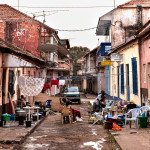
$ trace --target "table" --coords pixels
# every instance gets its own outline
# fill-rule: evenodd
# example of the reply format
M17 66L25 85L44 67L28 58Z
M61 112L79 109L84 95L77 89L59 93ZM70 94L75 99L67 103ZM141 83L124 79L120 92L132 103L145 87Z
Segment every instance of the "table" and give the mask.
M32 110L36 110L37 112L37 122L39 119L39 114L38 116L40 107L33 106L31 107L27 106L22 108L25 110L26 110L26 120L31 121L31 114ZM28 115L28 120L27 118Z

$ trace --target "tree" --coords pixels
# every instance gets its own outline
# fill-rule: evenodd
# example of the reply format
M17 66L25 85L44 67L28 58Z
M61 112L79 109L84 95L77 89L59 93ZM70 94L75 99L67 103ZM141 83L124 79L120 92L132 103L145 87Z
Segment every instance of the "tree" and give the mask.
M90 49L89 48L80 46L81 47L76 46L71 48L70 48L69 52L70 50L70 55L72 59L73 63L73 75L77 75L77 71L81 69L80 66L79 62L78 64L77 61L77 60L84 56L86 53L90 52Z

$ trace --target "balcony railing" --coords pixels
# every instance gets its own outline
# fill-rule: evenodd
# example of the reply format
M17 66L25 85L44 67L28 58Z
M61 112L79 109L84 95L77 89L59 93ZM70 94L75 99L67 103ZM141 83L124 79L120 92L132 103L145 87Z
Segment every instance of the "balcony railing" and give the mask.
M69 70L70 70L70 64L64 61L58 61L58 68L63 68Z

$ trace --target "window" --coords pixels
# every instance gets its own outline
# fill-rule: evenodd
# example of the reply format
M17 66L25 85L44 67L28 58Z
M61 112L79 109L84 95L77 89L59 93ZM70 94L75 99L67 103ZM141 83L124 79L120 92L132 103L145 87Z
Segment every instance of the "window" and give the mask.
M11 95L12 97L14 94L14 81L15 83L14 79L15 75L13 70L9 70L9 76L8 87L8 91Z
M137 95L138 94L138 90L137 77L137 62L135 57L133 57L132 59L131 57L132 65L132 75L133 89L133 94Z
M121 64L121 94L124 94L124 64Z
M143 82L146 83L146 66L147 65L143 64Z

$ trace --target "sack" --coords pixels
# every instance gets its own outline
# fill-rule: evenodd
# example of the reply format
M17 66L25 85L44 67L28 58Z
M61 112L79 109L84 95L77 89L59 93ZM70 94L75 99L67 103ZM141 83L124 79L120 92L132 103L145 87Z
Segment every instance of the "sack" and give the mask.
M117 131L121 131L121 127L117 125L117 124L113 122L113 126L112 130Z

